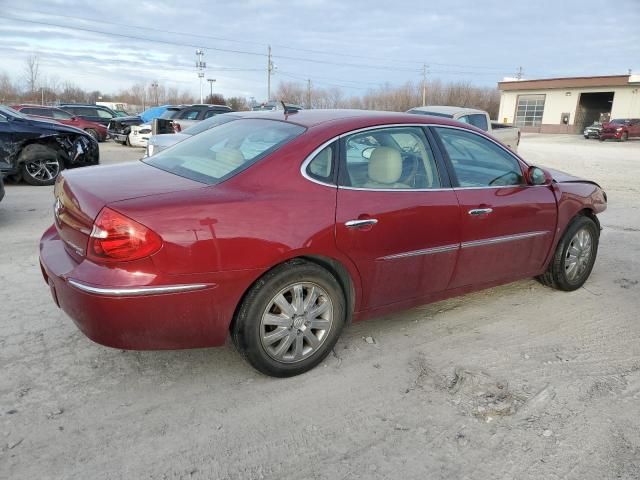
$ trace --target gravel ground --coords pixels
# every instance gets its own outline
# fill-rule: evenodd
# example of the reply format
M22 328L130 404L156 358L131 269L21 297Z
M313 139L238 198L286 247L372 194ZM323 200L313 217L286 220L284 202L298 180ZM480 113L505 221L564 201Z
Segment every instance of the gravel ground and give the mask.
M0 478L15 479L308 479L639 479L640 467L640 141L598 143L575 136L524 135L520 151L530 162L586 176L600 182L609 195L609 210L600 218L604 227L597 264L586 287L572 293L554 292L531 279L355 325L345 331L334 351L322 365L301 377L278 380L257 374L230 347L187 351L127 352L99 346L86 339L52 302L38 268L37 247L40 234L51 222L52 189L8 184L0 213ZM136 159L142 152L110 143L101 146L103 163Z

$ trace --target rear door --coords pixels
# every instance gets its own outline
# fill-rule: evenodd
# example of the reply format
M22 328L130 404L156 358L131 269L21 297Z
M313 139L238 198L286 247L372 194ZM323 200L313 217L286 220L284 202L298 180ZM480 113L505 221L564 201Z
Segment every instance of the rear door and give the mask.
M458 262L450 288L496 281L540 273L550 248L556 226L557 212L555 196L549 186L531 186L524 183L523 176L523 164L506 149L497 143L477 133L464 129L443 126L432 128L448 161L449 171L461 209L461 246Z
M460 236L458 203L445 171L439 168L422 127L402 126L398 127L379 127L343 136L340 145L341 158L336 211L336 240L338 248L350 257L360 272L363 284L363 309L374 308L445 290L454 270Z

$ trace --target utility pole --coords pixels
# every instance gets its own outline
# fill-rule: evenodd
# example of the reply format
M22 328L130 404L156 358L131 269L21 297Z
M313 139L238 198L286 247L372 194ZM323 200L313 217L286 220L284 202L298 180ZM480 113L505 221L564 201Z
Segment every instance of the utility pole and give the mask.
M523 70L522 66L519 66L518 69L516 76L517 80L521 80L523 76Z
M154 81L151 85L151 86L154 90L154 93L155 103L157 107L159 104L158 93L158 89L159 85L157 81Z
M44 89L45 88L41 87L41 105L44 105Z
M428 70L428 66L427 64L423 64L423 72L422 93L422 106L426 106L426 82Z
M216 82L216 79L214 79L208 78L207 81L209 82L210 86L210 97L209 99L212 103L213 101L213 83Z
M311 103L311 79L308 79L307 82L307 108L310 109L312 108Z
M202 104L204 103L203 94L203 87L204 71L206 67L206 63L201 60L204 55L204 51L201 49L197 49L196 54L197 58L196 63L197 74L199 79L200 85L200 103Z
M268 49L268 60L267 71L268 75L267 94L267 102L270 101L271 97L271 76L273 72L274 66L272 60L271 47L269 44Z

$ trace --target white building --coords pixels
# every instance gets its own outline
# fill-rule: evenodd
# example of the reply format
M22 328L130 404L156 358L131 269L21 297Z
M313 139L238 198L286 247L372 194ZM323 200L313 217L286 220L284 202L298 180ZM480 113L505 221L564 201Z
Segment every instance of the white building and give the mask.
M578 133L595 121L610 118L640 118L640 75L618 75L608 76L580 77L507 81L499 82L498 87L501 92L499 120L506 123L512 123L526 132L555 133Z

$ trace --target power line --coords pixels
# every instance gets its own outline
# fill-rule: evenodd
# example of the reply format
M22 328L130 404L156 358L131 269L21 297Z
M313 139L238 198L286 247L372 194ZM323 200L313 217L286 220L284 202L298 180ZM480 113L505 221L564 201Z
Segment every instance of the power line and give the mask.
M197 38L202 38L264 47L266 42L249 41L209 35L180 31L160 29L146 26L126 24L121 23L75 16L49 13L45 15L110 25L127 28L132 28L157 32L165 34L169 34L182 35ZM302 52L350 58L374 60L381 60L381 57L362 55L349 54L341 52L332 52L313 49L308 49L286 45L272 43L271 45L276 48ZM465 68L488 70L493 70L499 72L504 72L509 68L489 67L484 65L480 66L430 62L431 65ZM413 65L417 62L410 60L390 59L384 58L387 62ZM12 6L12 10L17 10L35 14L44 15L40 12Z
M263 53L217 47L209 45L200 45L192 43L165 40L116 32L112 32L79 26L70 26L48 21L42 21L13 17L5 15L0 15L0 17L9 20L79 31L117 37L170 45L204 49L232 53L265 57L269 55ZM388 65L378 65L359 63L351 63L291 56L283 55L274 56L281 59L320 64L325 64L346 67L363 68L383 70L388 71L391 67L396 71L402 71L416 73L420 70L416 68L408 68L392 67ZM121 26L135 28L124 24L116 24L113 22L103 22ZM432 62L435 65L446 65L455 66L452 64L440 64ZM473 74L475 72L460 72L458 73ZM353 56L360 58L365 57Z

